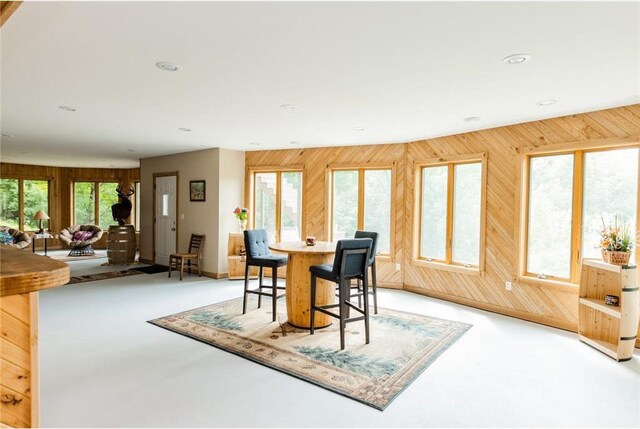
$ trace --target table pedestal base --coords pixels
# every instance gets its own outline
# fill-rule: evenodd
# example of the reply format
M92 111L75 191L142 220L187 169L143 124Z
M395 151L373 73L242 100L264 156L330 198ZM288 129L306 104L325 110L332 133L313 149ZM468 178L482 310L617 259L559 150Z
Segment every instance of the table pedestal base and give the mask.
M286 297L288 321L292 326L304 329L310 329L310 302L311 292L309 267L313 265L332 263L333 259L333 254L305 253L289 253L286 281ZM316 305L323 305L333 304L335 297L335 284L321 279L317 279L316 288ZM322 328L331 325L333 318L316 310L314 328Z

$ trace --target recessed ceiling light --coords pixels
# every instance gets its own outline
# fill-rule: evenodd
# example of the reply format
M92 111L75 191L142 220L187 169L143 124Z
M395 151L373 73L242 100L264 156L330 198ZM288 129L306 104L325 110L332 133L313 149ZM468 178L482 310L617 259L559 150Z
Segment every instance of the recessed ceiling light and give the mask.
M514 54L503 58L503 62L510 64L520 64L525 62L531 59L531 55L529 54Z
M22 152L19 154L24 155L28 155L28 152Z
M176 72L181 71L182 67L176 64L168 62L160 61L162 62L157 62L155 65L161 70L169 72Z
M467 117L462 120L465 122L477 122L481 120L481 118L476 116L470 116L472 117Z
M13 136L13 135L6 134L2 133L3 134L0 134L1 137L10 138L14 137Z
M57 107L60 108L58 109L65 111L74 112L78 109L68 106L62 105Z
M296 106L292 104L284 104L279 107L282 109L287 110L291 110L291 111L296 109Z
M353 130L356 131L363 131L366 129L362 127L354 127Z
M133 149L128 149L128 152L135 152L135 150Z
M291 140L290 145L294 145L297 146L301 145L301 142L297 141L292 141Z
M538 106L549 106L554 104L557 103L557 100L553 100L549 99L551 100L542 100L535 103Z
M250 142L250 145L256 146L260 146L262 144L258 142Z
M186 132L190 132L193 131L189 128L179 127L181 128L177 128L181 131Z

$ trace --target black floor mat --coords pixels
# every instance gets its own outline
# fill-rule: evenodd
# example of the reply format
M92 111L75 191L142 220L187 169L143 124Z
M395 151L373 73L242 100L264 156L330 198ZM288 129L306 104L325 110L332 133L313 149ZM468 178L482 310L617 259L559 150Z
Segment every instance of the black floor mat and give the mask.
M168 272L168 268L167 266L157 265L151 265L153 266L144 267L140 267L132 269L132 270L148 274L154 274L159 273Z

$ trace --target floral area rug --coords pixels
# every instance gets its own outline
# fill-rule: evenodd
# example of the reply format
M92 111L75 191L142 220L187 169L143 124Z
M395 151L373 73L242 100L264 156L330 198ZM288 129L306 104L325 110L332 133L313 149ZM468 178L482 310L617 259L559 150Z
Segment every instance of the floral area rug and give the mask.
M465 333L473 325L415 314L380 308L377 315L370 315L371 342L366 346L364 339L364 322L347 323L345 350L340 350L338 319L329 327L316 330L312 337L307 330L296 328L286 323L286 305L282 299L278 304L277 322L272 322L270 298L263 299L262 308L257 310L257 297L249 296L247 315L242 315L242 298L198 308L148 321L150 323L205 343L317 385L375 408L382 410L425 370L433 362Z

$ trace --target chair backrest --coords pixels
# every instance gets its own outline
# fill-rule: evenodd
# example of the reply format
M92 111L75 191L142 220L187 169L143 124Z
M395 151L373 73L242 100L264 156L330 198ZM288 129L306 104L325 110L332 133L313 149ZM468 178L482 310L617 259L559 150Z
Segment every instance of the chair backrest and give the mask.
M200 254L204 243L205 236L203 235L192 234L190 240L189 248L188 253L194 253L193 249L194 251L195 249L195 253Z
M333 275L344 278L351 278L363 276L367 270L370 251L372 244L372 238L359 238L357 239L347 239L339 240L337 244L333 267Z
M377 232L356 230L354 238L372 238L372 243L370 255L368 265L372 265L375 261L375 257L377 252L377 243L379 234Z
M247 261L250 265L255 258L267 255L271 253L269 247L269 241L267 231L264 229L258 229L254 230L244 230L244 238Z

